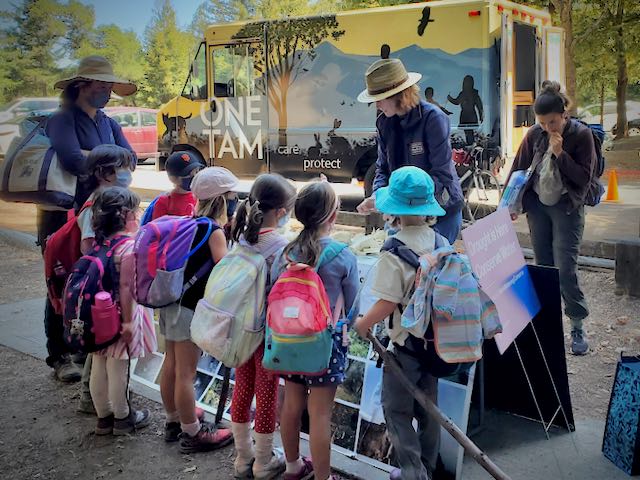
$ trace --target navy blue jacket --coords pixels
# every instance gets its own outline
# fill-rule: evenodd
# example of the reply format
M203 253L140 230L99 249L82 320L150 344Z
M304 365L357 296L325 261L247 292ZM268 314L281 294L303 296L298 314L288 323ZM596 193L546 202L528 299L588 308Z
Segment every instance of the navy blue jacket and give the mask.
M437 106L421 101L420 105L414 108L403 117L395 116L387 118L384 114L380 114L377 119L378 145L378 156L373 187L374 191L381 187L388 185L391 172L403 166L417 166L427 172L435 182L436 198L448 213L456 213L462 208L463 196L459 180L452 159L449 118ZM448 193L443 195L445 188Z
M79 177L78 185L76 193L76 205L81 206L91 193L86 177L88 175L87 158L81 150L89 151L101 144L115 144L127 149L135 155L132 148L123 134L121 126L114 120L107 116L102 110L98 110L94 120L79 107L74 106L69 108L59 110L48 119L46 127L46 132L61 164L65 170Z

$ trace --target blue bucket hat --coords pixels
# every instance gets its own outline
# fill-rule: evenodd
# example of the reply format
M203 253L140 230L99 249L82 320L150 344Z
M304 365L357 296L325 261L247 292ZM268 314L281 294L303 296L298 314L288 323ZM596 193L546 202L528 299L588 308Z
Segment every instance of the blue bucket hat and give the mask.
M443 216L447 213L438 203L434 197L435 185L429 174L416 166L405 166L391 173L389 186L380 188L376 192L376 208L382 213L399 216Z

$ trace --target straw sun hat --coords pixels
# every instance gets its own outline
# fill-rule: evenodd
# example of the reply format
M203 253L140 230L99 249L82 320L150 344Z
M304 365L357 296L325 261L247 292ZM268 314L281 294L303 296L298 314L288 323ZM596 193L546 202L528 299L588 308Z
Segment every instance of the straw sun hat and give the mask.
M422 77L421 73L407 72L402 62L398 59L381 59L373 63L367 70L365 74L365 79L367 88L358 95L357 100L363 103L371 103L388 98L400 92L417 83Z
M73 82L79 80L93 80L110 83L114 83L112 89L115 94L122 96L129 96L136 92L137 88L135 84L115 76L111 65L103 56L88 56L81 60L75 75L69 78L61 80L55 83L54 88L63 89Z

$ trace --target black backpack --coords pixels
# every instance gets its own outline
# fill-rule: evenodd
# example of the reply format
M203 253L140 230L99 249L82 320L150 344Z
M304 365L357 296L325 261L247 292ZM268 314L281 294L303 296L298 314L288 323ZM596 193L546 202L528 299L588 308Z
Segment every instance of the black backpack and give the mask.
M604 187L600 181L600 177L603 175L605 168L605 159L602 153L602 145L605 137L605 133L601 125L597 124L590 124L578 119L574 119L579 123L589 128L593 137L596 156L596 164L591 176L590 182L585 199L585 205L590 206L595 206L599 204L605 192Z
M114 260L114 250L129 236L120 236L104 242L100 245L95 244L91 253L81 257L74 265L65 285L63 300L63 315L64 339L66 343L73 352L89 353L101 350L116 342L120 336L120 323L109 325L95 325L99 318L94 318L95 312L91 311L95 303L95 296L100 292L106 292L110 294L119 319L119 312L117 306L119 279Z

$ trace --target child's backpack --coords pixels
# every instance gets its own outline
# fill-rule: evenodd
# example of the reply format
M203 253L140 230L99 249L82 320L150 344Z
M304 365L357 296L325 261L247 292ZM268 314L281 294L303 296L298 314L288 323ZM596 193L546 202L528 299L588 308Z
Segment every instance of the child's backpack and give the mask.
M601 124L588 124L578 119L577 122L588 127L592 133L596 155L596 165L591 177L590 182L585 199L585 205L590 206L595 206L599 204L605 191L600 179L604 172L605 168L605 159L602 153L602 147L605 137L605 133Z
M238 243L213 269L207 283L204 297L197 304L191 325L191 336L194 343L228 367L234 368L248 361L264 339L264 325L265 293L269 275L266 259L275 253L280 246L275 245L272 251L262 254L254 247L246 243Z
M140 221L140 225L141 227L152 221L153 217L153 211L155 206L157 202L160 197L168 194L162 194L153 199L145 210L142 216Z
M47 239L44 254L44 266L48 297L54 309L57 314L62 314L63 308L63 291L68 277L75 263L82 255L80 248L81 244L81 232L77 222L77 216L70 215L68 221L58 230ZM78 213L79 214L86 209L91 207L93 201L87 201L82 207Z
M139 304L154 308L164 307L179 301L183 294L200 278L209 272L213 265L213 260L206 261L191 279L185 280L184 275L188 260L200 247L207 248L206 243L213 231L219 227L210 219L206 217L195 218L187 217L163 216L141 227L136 237L134 249L135 265L134 298ZM207 225L207 232L198 244L192 248L199 225Z
M106 241L101 245L96 244L90 254L83 256L74 264L64 289L63 320L65 342L73 352L94 352L107 347L119 339L121 324L120 312L117 305L119 280L114 260L114 250L130 237L120 236Z
M268 297L267 306L265 350L263 364L264 368L283 374L298 374L312 376L320 376L328 370L333 344L332 335L334 326L341 309L339 300L333 315L330 311L330 303L322 280L317 272L319 268L337 257L347 245L332 241L322 252L315 268L289 268L283 272L274 284Z

